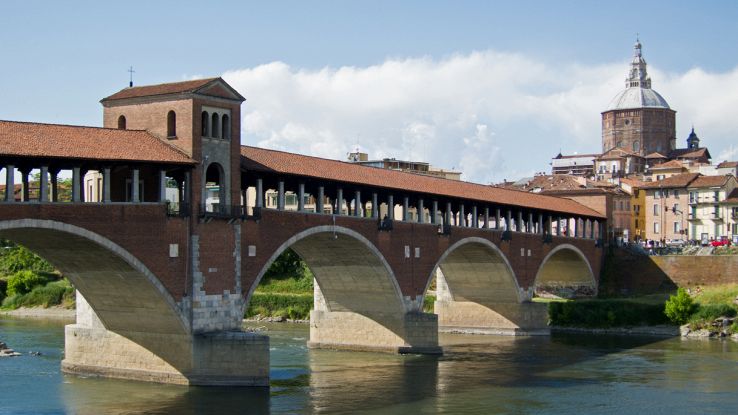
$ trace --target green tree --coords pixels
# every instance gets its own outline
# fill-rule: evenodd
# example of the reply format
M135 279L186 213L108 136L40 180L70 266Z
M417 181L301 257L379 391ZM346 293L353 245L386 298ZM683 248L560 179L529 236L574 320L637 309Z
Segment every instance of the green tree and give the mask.
M10 298L15 295L20 295L29 293L36 287L45 285L49 280L49 279L31 270L21 270L12 275L8 280L7 285L7 294Z
M692 297L688 294L684 288L678 288L676 295L672 295L666 302L664 312L669 319L674 323L679 324L683 324L687 322L689 318L696 310L696 306L693 301Z
M21 245L13 244L6 241L2 241L0 251L0 274L11 275L22 270L29 270L37 272L54 272L53 266L45 260Z

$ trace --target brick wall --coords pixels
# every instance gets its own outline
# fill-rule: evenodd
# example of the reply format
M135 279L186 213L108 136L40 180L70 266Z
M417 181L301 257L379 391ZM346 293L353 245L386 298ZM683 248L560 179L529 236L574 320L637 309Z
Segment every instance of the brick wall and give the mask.
M734 283L738 283L738 256L645 256L633 254L627 251L618 249L613 251L607 258L606 270L603 276L601 291L614 294L643 294L672 291L679 287L687 287L699 285L712 285Z

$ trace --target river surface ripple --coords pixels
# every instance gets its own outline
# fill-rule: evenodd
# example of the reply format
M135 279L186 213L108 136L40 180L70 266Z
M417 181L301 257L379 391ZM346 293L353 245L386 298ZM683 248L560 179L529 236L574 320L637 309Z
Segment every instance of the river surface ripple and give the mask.
M322 413L415 414L419 413L516 414L616 414L625 413L670 414L732 414L738 412L738 342L571 334L557 334L550 337L518 337L441 335L445 354L440 357L391 355L372 353L307 350L308 326L285 323L265 325L271 340L271 388L238 388L186 387L64 375L60 371L64 340L62 323L0 318L0 339L24 356L0 359L0 414L137 414ZM41 352L41 356L30 356L31 351Z

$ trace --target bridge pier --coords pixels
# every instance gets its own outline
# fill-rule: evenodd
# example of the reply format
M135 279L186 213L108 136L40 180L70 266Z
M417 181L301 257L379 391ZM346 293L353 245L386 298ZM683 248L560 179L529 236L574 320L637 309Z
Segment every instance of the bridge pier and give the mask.
M435 302L434 306L435 312L438 316L439 331L453 333L511 335L550 335L550 330L547 325L548 318L547 305L538 303L527 302L519 303L499 303L487 306L472 302L461 302L445 300Z
M192 385L269 386L269 340L267 336L235 330L193 334L134 332L117 333L107 330L83 297L77 293L77 323L65 326L65 357L62 363L62 370L67 373L153 382ZM146 343L146 348L138 343Z
M548 310L546 304L528 302L498 301L493 303L485 304L469 301L455 301L443 272L439 269L436 275L436 290L437 300L434 304L434 311L438 318L439 331L453 333L482 334L511 335L550 335L550 330L548 326Z
M315 305L310 314L310 339L307 346L314 348L361 351L370 351L409 354L441 354L442 350L438 344L438 320L436 315L418 311L402 312L365 311L361 313L350 311L329 311L321 291L316 282L314 290Z

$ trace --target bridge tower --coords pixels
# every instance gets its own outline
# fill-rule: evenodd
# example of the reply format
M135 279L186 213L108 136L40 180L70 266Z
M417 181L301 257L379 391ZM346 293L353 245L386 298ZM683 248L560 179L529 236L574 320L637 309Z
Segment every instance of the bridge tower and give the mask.
M269 354L267 337L241 331L244 302L241 287L241 225L235 220L212 220L216 218L234 218L240 216L240 105L245 99L220 77L174 83L126 88L101 100L105 128L125 130L143 130L195 161L191 168L167 180L177 182L180 218L167 220L170 226L161 237L170 241L168 252L161 249L147 255L167 269L181 258L186 262L186 268L175 273L171 286L182 287L180 292L172 292L175 311L184 323L184 332L150 330L142 337L108 327L103 299L78 297L77 324L66 327L66 357L63 366L65 371L176 383L218 385L268 385ZM138 148L129 142L132 161L136 159ZM171 184L161 180L161 192L172 190ZM127 331L135 332L136 322L125 326ZM107 169L114 180L116 169ZM142 314L143 319L157 319ZM102 351L102 358L92 350Z

